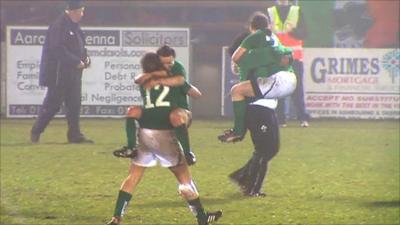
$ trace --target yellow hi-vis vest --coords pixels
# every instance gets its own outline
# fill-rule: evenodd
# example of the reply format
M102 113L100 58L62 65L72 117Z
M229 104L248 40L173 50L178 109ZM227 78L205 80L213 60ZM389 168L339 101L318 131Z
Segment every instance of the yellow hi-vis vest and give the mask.
M271 27L272 31L276 34L283 45L289 47L293 49L293 55L294 59L301 60L303 59L303 41L295 38L291 36L288 32L288 27L291 26L296 29L300 17L299 13L301 7L292 5L290 8L288 15L284 23L281 20L276 6L271 7L267 9L269 16L271 20Z

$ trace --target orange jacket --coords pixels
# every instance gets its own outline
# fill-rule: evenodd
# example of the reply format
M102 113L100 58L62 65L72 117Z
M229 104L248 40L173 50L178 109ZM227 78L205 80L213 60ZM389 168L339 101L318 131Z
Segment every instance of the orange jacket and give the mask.
M299 16L300 9L299 6L291 6L286 20L282 22L278 11L276 6L268 8L268 14L271 20L273 32L277 35L282 44L293 49L293 55L294 59L299 60L303 60L303 41L295 38L288 32L289 26L293 29L297 27Z

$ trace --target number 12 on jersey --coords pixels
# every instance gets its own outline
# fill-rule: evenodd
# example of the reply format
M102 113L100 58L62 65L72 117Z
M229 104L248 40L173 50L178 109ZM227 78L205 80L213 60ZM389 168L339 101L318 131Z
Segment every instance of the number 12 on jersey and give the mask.
M170 102L169 101L165 101L165 99L167 96L170 90L171 89L167 86L163 86L163 89L160 94L156 97L155 102L152 102L151 95L151 90L147 89L146 90L145 103L144 107L147 109L153 108L156 107L168 107L170 106ZM158 90L160 89L160 85L158 85L154 87L154 90Z

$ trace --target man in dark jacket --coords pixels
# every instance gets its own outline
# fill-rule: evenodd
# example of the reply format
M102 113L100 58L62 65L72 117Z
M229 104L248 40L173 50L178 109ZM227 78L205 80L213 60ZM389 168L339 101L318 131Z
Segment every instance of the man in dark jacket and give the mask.
M31 130L31 142L35 143L39 142L40 136L56 113L60 110L60 105L64 102L66 110L66 116L68 123L68 130L67 137L69 143L94 143L85 137L80 131L79 121L81 101L81 85L82 71L90 65L90 59L87 54L85 47L85 40L84 35L78 24L84 14L84 8L79 0L70 0L65 11L54 23L49 26L42 52L39 80L39 85L47 87L47 92L45 97L37 119Z

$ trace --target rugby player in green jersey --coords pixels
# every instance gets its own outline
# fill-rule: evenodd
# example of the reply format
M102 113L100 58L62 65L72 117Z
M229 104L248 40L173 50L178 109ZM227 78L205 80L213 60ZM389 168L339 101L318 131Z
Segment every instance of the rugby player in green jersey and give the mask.
M177 96L177 103L178 107L171 112L170 116L170 120L175 129L175 131L179 141L183 148L187 162L190 166L196 163L196 158L190 147L188 128L190 124L192 116L187 99L187 95L194 98L197 98L201 96L201 92L194 86L185 81L186 79L186 72L183 66L180 62L175 60L176 54L174 49L166 45L164 45L157 50L157 54L159 55L160 59L167 71L159 71L143 74L134 80L135 82L140 85L144 83L144 81L149 81L145 84L149 87L157 85L163 85L173 87L179 86L182 95ZM127 144L128 145L114 151L113 154L118 157L130 158L135 156L136 138L136 131L135 120L140 119L142 108L139 106L132 106L128 108L126 123ZM174 76L176 75L182 75L180 76Z
M140 89L143 100L143 105L142 114L139 122L137 154L132 160L130 167L129 174L122 184L117 199L113 216L111 220L107 225L119 225L124 214L127 206L132 197L132 193L144 174L145 168L154 166L160 163L162 167L167 167L175 176L178 182L178 192L187 202L191 211L196 217L199 225L206 225L218 220L222 215L222 211L206 212L201 204L196 186L192 178L188 165L184 159L183 150L177 139L175 132L169 119L171 111L177 106L176 100L181 94L179 88L160 85L156 85L152 87L145 82ZM163 65L156 53L147 53L141 61L143 72L148 73L163 69ZM160 224L165 224L169 221L160 221Z
M231 96L233 104L234 120L234 128L224 131L222 135L218 136L218 139L223 142L234 142L242 140L246 131L244 123L246 108L246 97L250 97L258 99L271 99L271 107L275 108L277 104L277 98L281 98L289 95L295 90L296 84L296 76L291 70L290 64L291 58L291 49L285 47L281 45L277 37L268 29L269 23L267 16L260 12L255 12L250 19L250 33L242 42L237 50L233 53L232 58L233 63L237 64L239 70L240 82L232 87L231 92Z

